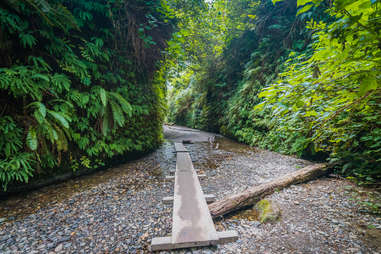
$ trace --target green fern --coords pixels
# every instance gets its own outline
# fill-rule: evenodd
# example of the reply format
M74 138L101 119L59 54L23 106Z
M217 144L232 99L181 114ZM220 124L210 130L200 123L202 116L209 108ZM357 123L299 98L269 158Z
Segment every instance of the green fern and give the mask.
M0 179L4 190L6 190L9 183L13 181L27 182L32 175L33 169L32 164L35 162L32 158L32 154L28 153L19 153L9 157L0 161Z
M38 168L38 173L55 172L46 169L56 167L62 162L65 166L69 160L79 161L83 155L92 162L96 159L103 162L108 157L139 149L143 150L151 149L160 142L160 131L163 109L157 110L155 103L164 100L164 87L153 88L151 78L162 47L152 46L149 51L140 45L135 39L138 35L126 20L135 19L135 14L131 15L131 10L136 10L142 15L130 24L142 27L141 23L146 23L153 27L161 22L158 17L165 16L155 9L160 7L160 2L132 1L129 5L127 12L120 12L120 3L85 0L64 1L60 0L4 0L0 5L0 49L3 54L0 58L0 99L4 105L0 113L0 180L4 188L10 183L28 180L32 172ZM165 33L152 30L152 40L159 39L164 41ZM156 112L151 121L147 121L146 112ZM144 132L145 127L155 131ZM151 37L151 32L147 32L147 38ZM142 109L138 113L134 107Z
M37 138L36 130L32 127L31 127L28 132L26 139L26 143L29 149L33 151L37 150L38 143Z
M93 89L98 92L100 100L102 107L99 111L99 113L102 118L102 133L105 137L107 135L110 129L110 126L119 127L123 127L128 117L132 117L132 108L129 102L120 95L119 93L115 92L107 91L101 87L97 87Z
M34 36L30 34L25 34L21 33L19 34L20 42L24 48L28 48L26 47L32 48L35 44L36 46L37 41L35 37Z
M109 95L115 99L121 107L124 113L126 113L130 118L132 115L132 109L131 104L118 93L114 92L109 92Z
M107 105L107 98L106 91L102 88L99 89L99 90L101 102L102 102L103 107L106 107Z
M69 128L69 124L70 118L59 113L51 110L47 110L48 114L49 115L58 123L64 128Z

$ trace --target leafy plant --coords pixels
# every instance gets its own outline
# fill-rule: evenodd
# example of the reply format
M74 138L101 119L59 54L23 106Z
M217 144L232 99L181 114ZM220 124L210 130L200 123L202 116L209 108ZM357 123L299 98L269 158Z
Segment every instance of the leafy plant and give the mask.
M360 184L378 184L381 175L380 158L380 73L380 1L359 0L355 1L340 0L330 1L315 0L227 1L214 1L203 8L196 8L203 16L219 22L199 23L200 17L193 19L179 15L180 22L178 39L174 38L169 51L177 57L171 58L169 76L169 110L168 121L209 130L217 131L251 145L317 160L328 160L339 174L355 176ZM192 41L183 39L192 34ZM219 32L218 36L211 35Z
M161 130L164 112L163 103L165 90L163 86L165 80L157 78L153 73L158 69L156 65L161 58L161 53L171 32L168 16L160 1L130 1L76 0L72 1L60 0L24 0L20 1L6 0L0 3L0 101L3 106L0 111L0 180L4 189L9 185L28 181L31 176L40 177L66 170L77 170L105 165L113 156L138 151L147 151L157 146L162 140ZM144 28L144 35L139 32L139 28Z
M381 63L379 59L381 50L378 46L380 42L380 37L376 31L380 24L379 3L373 3L364 0L354 1L344 1L337 0L329 11L336 21L330 23L310 21L307 27L315 32L314 52L311 57L304 55L298 56L296 63L290 65L287 71L283 72L279 81L265 89L259 96L266 98L265 103L270 104L274 115L281 124L278 130L282 131L288 126L290 121L298 116L304 130L309 130L304 135L313 145L313 151L324 151L330 153L330 161L336 164L341 174L354 174L365 182L370 183L379 180L380 174L379 160L381 153L378 135L380 128L380 79ZM303 3L314 2L318 5L319 1L303 1ZM303 150L302 145L298 150Z

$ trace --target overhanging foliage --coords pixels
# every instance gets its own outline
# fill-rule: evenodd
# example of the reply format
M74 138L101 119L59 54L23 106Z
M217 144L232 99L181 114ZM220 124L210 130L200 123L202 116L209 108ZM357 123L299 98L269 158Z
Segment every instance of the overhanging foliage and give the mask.
M197 41L201 52L206 52L205 57L175 65L170 83L174 88L170 93L168 121L179 123L198 128L217 131L249 144L289 154L295 154L313 159L323 160L328 159L341 174L356 176L362 183L370 183L378 181L381 175L380 160L381 156L380 121L381 112L380 103L380 75L381 71L380 58L381 25L379 1L363 0L352 1L346 0L325 1L321 0L283 0L233 1L217 0L212 2L208 8L202 11L218 19L222 14L224 23L219 22L205 29L210 31L199 34L201 38L206 34L206 38ZM179 60L187 56L178 50ZM218 37L209 35L219 33ZM215 54L217 48L222 50Z

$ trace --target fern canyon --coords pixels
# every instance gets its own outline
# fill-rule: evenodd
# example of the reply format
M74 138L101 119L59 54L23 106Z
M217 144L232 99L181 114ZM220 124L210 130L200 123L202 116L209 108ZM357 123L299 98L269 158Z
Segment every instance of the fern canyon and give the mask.
M381 253L381 0L0 0L0 253L148 253L165 250L161 253L340 253Z

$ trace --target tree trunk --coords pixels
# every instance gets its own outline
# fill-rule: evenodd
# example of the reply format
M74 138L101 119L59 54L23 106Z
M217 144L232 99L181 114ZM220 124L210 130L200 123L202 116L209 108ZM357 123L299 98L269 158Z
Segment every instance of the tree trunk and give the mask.
M255 204L266 196L272 194L275 190L280 190L291 185L300 183L308 181L318 177L319 176L326 174L328 170L326 164L315 164L303 168L299 170L278 178L270 182L266 183L256 186L254 186L240 193L229 196L223 199L224 200L217 201L209 205L209 209L211 214L213 218L224 215L235 210L248 206Z

